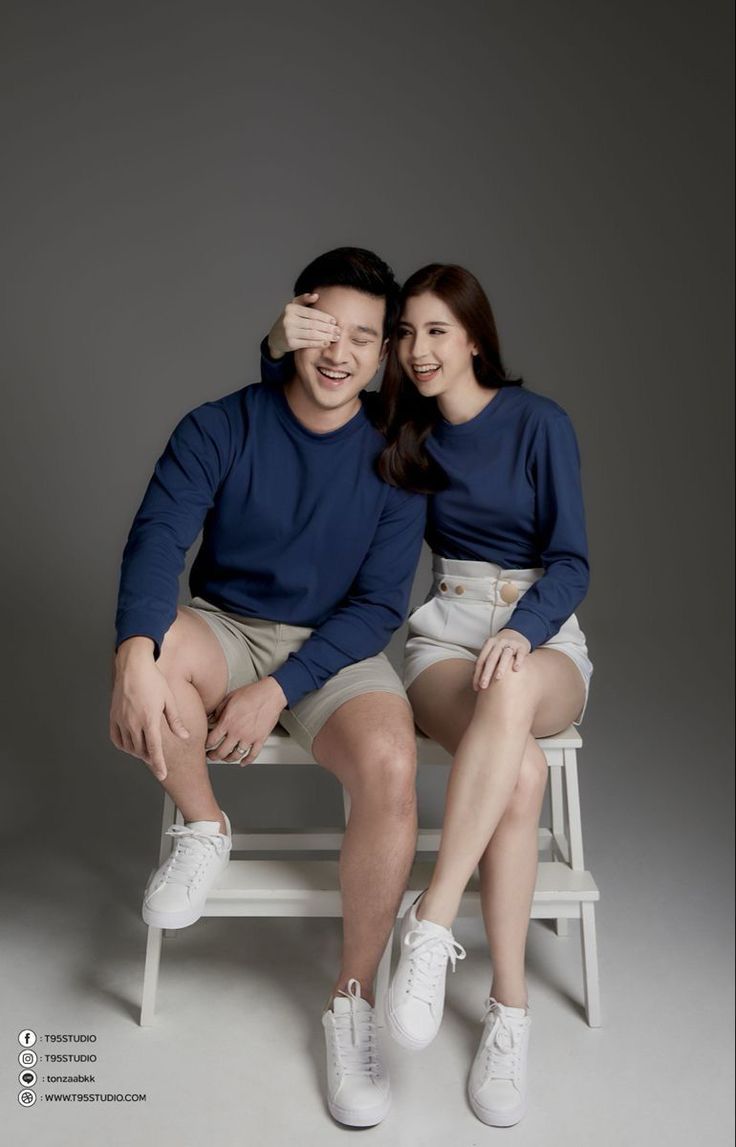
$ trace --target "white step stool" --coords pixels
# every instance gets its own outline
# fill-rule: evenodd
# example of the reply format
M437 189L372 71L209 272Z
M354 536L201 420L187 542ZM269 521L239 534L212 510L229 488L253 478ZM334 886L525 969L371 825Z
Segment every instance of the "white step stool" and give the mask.
M537 740L548 761L550 780L551 827L539 829L539 849L550 858L540 861L530 917L556 920L557 935L567 935L567 919L579 919L581 927L585 1010L589 1027L601 1025L595 917L595 906L600 894L590 873L584 867L576 753L583 741L573 725L561 734ZM203 916L257 916L340 917L342 913L337 860L298 859L287 854L341 850L343 829L312 829L308 830L232 833L232 852L277 852L286 854L277 860L231 860L219 883L206 902ZM151 926L148 930L140 1022L144 1027L153 1023L163 931ZM313 763L313 758L279 727L268 739L252 769L260 765ZM415 862L399 911L400 916L429 881L432 865L428 860ZM421 735L417 737L419 766L448 765L451 758L439 745ZM169 796L164 794L159 865L174 844L165 834L170 824L184 820ZM479 916L480 910L477 876L471 879L460 906L459 916ZM376 984L377 1002L386 988L390 971L393 936L387 945L378 972ZM419 830L417 853L437 853L440 830ZM345 823L349 814L349 796L344 790Z

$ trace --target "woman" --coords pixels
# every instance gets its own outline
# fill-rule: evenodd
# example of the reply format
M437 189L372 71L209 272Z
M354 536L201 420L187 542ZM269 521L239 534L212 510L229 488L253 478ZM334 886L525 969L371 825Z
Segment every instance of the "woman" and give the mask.
M477 279L460 266L433 264L413 274L403 288L401 318L389 354L381 391L383 428L389 442L377 465L386 482L430 493L427 540L433 552L434 583L426 601L410 617L403 676L418 726L453 755L440 848L431 883L407 912L401 927L401 954L386 1000L388 1030L400 1044L416 1049L427 1046L438 1032L442 1015L447 965L466 955L450 931L466 884L478 866L482 909L493 964L493 980L485 1009L483 1032L467 1085L472 1108L484 1123L505 1127L521 1120L526 1106L526 1068L530 1023L523 954L537 869L537 830L548 770L537 741L583 719L592 667L574 611L588 589L588 563L577 444L570 420L558 405L505 376L492 309ZM296 300L294 339L325 339L330 317L314 311L314 330L306 317L317 296Z
M506 1126L518 1122L526 1106L526 1064L530 1024L524 969L524 950L537 869L537 829L547 778L546 759L535 741L583 720L592 668L574 611L588 587L588 563L577 445L571 423L560 406L506 378L490 304L476 278L461 267L433 264L413 274L403 288L401 320L382 384L389 444L379 464L386 481L430 491L427 540L433 551L434 583L427 600L410 618L403 677L419 728L453 754L440 849L431 883L403 920L401 955L387 998L388 1029L403 1046L424 1047L434 1038L441 1020L447 962L466 955L450 933L468 879L479 868L481 905L493 963L493 981L485 1010L483 1036L469 1077L469 1099L482 1122Z

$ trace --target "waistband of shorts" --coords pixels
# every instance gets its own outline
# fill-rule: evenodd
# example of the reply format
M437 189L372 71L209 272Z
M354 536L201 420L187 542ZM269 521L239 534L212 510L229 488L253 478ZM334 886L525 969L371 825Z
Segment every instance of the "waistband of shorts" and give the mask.
M433 573L434 577L433 594L437 595L511 605L533 584L544 575L544 568L516 569L505 569L499 565L490 562L450 559L433 554ZM516 598L512 591L516 589Z

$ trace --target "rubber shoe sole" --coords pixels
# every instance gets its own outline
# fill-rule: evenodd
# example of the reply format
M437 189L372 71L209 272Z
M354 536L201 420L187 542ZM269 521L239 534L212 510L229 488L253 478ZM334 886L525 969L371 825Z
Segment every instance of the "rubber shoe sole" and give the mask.
M526 1113L526 1102L521 1103L518 1107L502 1113L484 1107L468 1092L468 1098L473 1112L480 1121L489 1126L505 1127L512 1126L521 1121Z
M418 1040L403 1029L393 1009L391 991L389 990L386 995L386 999L384 1011L387 1027L393 1040L405 1049L415 1051L422 1050L430 1045L436 1037L436 1031L429 1040Z
M328 1100L328 1106L330 1113L336 1121L346 1126L361 1127L375 1126L385 1118L391 1106L391 1094L389 1093L381 1104L369 1109L364 1109L360 1111L352 1111Z

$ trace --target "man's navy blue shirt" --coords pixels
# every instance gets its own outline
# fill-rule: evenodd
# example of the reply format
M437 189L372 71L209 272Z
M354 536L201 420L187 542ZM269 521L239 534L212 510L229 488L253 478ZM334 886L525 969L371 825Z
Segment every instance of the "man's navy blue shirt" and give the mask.
M189 549L202 529L204 535L189 576L190 591L228 613L314 628L314 634L273 673L291 706L347 665L379 653L405 618L425 524L426 499L389 486L376 475L373 464L385 443L366 415L364 405L342 428L322 434L310 431L293 415L281 385L260 382L194 409L180 421L160 458L132 527L123 556L116 623L118 643L139 634L152 638L157 658L165 634L176 617L179 578Z

